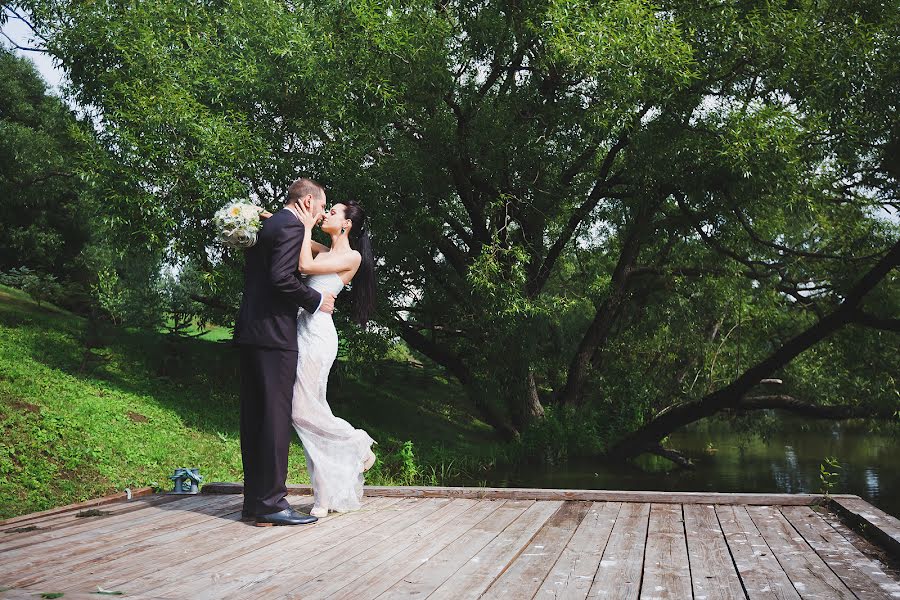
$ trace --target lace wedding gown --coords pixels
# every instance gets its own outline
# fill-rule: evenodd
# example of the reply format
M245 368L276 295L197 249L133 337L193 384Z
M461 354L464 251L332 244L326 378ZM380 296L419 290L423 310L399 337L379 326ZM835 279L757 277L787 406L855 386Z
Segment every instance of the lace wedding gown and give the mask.
M311 314L301 309L298 316L297 329L299 353L292 403L292 421L303 445L315 501L314 506L340 512L358 509L363 495L364 462L374 441L364 430L355 428L346 421L334 415L326 399L327 380L338 350L338 337L331 315L320 311ZM305 283L318 291L337 294L345 287L338 273L310 275Z

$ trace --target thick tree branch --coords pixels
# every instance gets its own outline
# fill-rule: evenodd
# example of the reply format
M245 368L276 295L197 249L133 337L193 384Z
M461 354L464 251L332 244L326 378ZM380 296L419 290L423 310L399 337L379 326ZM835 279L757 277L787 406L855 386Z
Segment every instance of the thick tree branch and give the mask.
M900 332L900 319L892 318L884 318L873 315L862 310L857 310L852 313L850 321L854 324L872 328L895 332Z
M535 297L543 288L556 262L578 227L593 210L604 196L608 193L614 182L609 176L610 171L616 157L628 144L630 128L626 128L621 133L619 137L607 153L598 173L597 181L585 201L573 212L559 236L548 251L546 256L527 285L527 292L530 297Z
M436 239L436 244L439 250L444 256L453 268L460 276L465 277L467 270L465 254L449 239L443 237Z
M649 452L667 459L671 461L680 467L686 469L693 469L695 466L691 460L686 457L680 452L674 449L666 448L661 445L658 445L648 450Z
M190 294L189 298L197 302L209 306L218 310L236 313L239 307L222 302L220 299L214 297L204 296L197 294Z
M559 403L564 404L573 404L579 402L591 360L597 350L606 340L620 314L628 292L630 271L638 257L647 232L650 228L650 218L655 208L659 205L658 201L646 205L634 215L631 227L623 242L619 258L612 275L610 292L596 313L594 318L586 331L570 364L566 382L559 396Z
M752 388L756 384L787 364L803 352L853 320L854 314L858 312L858 306L866 295L886 277L888 273L900 264L900 240L883 255L881 259L850 288L842 301L835 310L783 344L767 357L750 367L731 383L695 401L674 405L662 411L641 428L627 435L614 445L609 452L611 456L628 457L645 452L659 444L662 439L673 431L687 424L713 415L720 411L736 407Z

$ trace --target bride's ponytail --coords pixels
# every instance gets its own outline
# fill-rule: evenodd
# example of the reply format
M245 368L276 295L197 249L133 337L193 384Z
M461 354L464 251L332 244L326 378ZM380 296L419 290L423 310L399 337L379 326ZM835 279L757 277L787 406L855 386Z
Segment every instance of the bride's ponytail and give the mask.
M353 224L349 237L351 248L361 253L361 264L352 282L350 291L352 318L363 327L372 317L375 311L375 266L372 245L363 209L357 202L350 200L345 203L345 217L351 220Z

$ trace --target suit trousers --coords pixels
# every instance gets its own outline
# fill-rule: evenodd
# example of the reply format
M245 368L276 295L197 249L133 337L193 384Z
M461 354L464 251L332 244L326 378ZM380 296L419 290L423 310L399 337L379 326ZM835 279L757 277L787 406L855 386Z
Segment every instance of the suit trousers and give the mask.
M244 478L244 511L259 516L278 512L290 507L285 497L287 493L286 485L289 447L293 434L291 417L293 386L295 380L298 355L296 351L242 345L240 349L241 366L240 411L240 436Z

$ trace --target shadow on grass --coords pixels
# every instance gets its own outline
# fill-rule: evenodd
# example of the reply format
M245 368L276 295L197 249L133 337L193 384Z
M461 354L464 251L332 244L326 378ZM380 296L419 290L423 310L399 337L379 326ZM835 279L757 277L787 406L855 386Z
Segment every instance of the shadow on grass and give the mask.
M185 338L148 331L124 329L103 323L90 323L82 317L52 307L40 308L27 299L0 289L0 326L31 329L20 350L38 362L99 387L152 398L159 406L172 410L192 429L235 438L239 436L239 356L230 342ZM371 363L363 376L353 371L351 364L339 363L332 372L328 393L334 412L360 428L367 429L379 443L378 451L388 451L410 439L421 452L468 453L498 441L490 427L477 420L460 386L447 379L437 367L387 361Z

